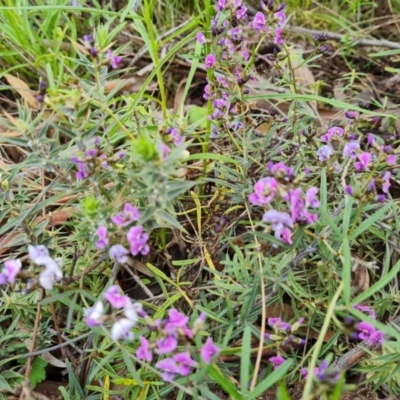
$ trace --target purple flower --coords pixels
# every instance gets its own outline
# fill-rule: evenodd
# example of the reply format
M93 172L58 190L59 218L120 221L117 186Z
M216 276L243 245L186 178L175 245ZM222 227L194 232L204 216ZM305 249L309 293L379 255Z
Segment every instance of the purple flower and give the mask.
M284 11L283 10L276 12L274 15L277 20L279 26L282 27L286 22L286 15Z
M146 255L149 253L150 249L147 243L148 239L148 235L144 232L142 226L138 225L129 229L127 233L127 239L130 245L130 250L133 256L135 256L139 254Z
M316 153L320 161L322 162L329 159L331 155L332 151L331 147L328 145L324 145L318 149L317 153Z
M293 169L290 167L286 166L283 162L279 162L275 164L271 163L270 161L267 165L267 166L272 174L279 179L279 178L292 177L293 177Z
M177 310L173 308L168 311L168 317L167 321L168 321L165 327L166 331L172 331L178 328L187 328L187 324L190 318L186 316Z
M101 301L97 301L93 306L87 309L84 309L84 314L86 318L85 320L86 324L90 327L93 327L100 326L102 322L104 311L104 307L102 302Z
M305 198L305 206L307 207L318 208L320 204L319 199L316 198L317 195L319 190L315 187L311 187L307 190Z
M102 249L108 245L109 241L109 240L107 237L107 227L105 226L99 226L97 230L97 234L99 238L95 245L98 249Z
M166 382L171 382L175 377L178 372L179 374L179 369L177 363L171 358L166 358L156 363L156 367L163 371L162 374L162 379Z
M119 309L124 307L130 300L127 296L121 294L119 286L115 285L111 285L108 289L103 295L104 298L110 303L113 308Z
M390 155L387 155L386 161L388 165L395 165L397 161L397 159L396 155L392 154L388 154Z
M19 260L9 260L5 261L4 266L2 273L1 272L2 277L0 281L0 285L5 283L8 282L14 285L16 277L20 270L22 266L21 260L17 259Z
M360 171L361 170L369 170L369 164L371 160L372 155L368 152L365 152L357 156L359 160L359 161L354 164L356 170Z
M358 335L361 340L365 340L369 341L371 336L376 330L372 325L366 322L362 322L358 324L359 335L358 333Z
M130 252L121 245L117 244L112 246L111 246L109 250L109 255L111 259L116 259L118 263L123 264L125 264L128 260L127 254Z
M119 56L115 56L111 50L109 49L108 48L107 54L107 58L110 62L111 67L114 69L118 68L118 66L122 59L123 58Z
M60 281L63 276L62 270L61 272L62 260L58 258L54 260L50 257L43 263L42 263L45 267L44 271L40 274L39 279L40 284L44 289L51 290L53 287L53 280Z
M135 221L138 221L140 217L138 208L134 206L129 203L125 203L123 212L116 215L110 217L111 221L116 225L120 227L124 227Z
M130 320L125 318L121 318L114 323L111 330L111 336L112 340L117 341L120 339L133 340L134 336L132 329L134 325L134 323Z
M174 145L179 146L183 141L183 137L180 133L178 129L174 128L169 128L168 127L167 132L172 140L173 140Z
M183 376L188 376L191 372L191 368L198 366L197 362L192 359L189 352L182 352L173 356L173 360L177 363L178 367L178 373Z
M371 133L369 133L367 137L367 141L369 146L374 146L375 140L374 135Z
M334 126L335 127L331 127L327 132L327 133L321 136L321 141L325 142L329 142L334 136L341 137L342 137L344 133L344 129L343 128Z
M384 342L384 332L377 330L376 331L372 333L369 339L369 343L372 345L382 345Z
M202 32L198 32L196 36L198 42L203 45L206 41L206 37L205 36Z
M268 359L273 365L274 370L278 369L280 365L282 365L286 360L281 356L277 355L277 356L272 357Z
M216 64L216 59L214 55L212 54L208 54L205 58L205 65L206 69L209 69L215 66Z
M264 14L261 12L257 12L253 20L253 21L250 22L249 26L254 29L259 33L265 29L266 24L266 20Z
M293 226L293 221L291 217L288 213L284 212L280 212L273 209L272 209L265 212L263 217L263 221L266 222L270 223L273 230L281 230L285 228L285 227L289 227L292 228Z
M368 312L369 316L370 316L374 319L376 319L376 314L374 310L369 306L364 305L360 304L355 304L354 306L353 304L353 309L358 310L364 312Z
M228 4L227 5L227 0L218 0L218 2L215 8L216 8L217 11L221 11L225 9L226 8Z
M207 84L204 88L204 92L203 97L206 101L207 100L211 97L211 85Z
M316 376L321 383L325 383L331 386L335 386L340 378L340 371L337 370L333 368L328 368L328 364L325 360L321 362L321 363L317 373L315 374ZM314 372L315 373L315 369Z
M358 156L357 155L356 153L359 147L359 143L357 141L347 142L346 144L343 151L343 157L351 157L349 158L354 159Z
M240 6L236 11L236 16L240 21L240 19L245 20L247 17L247 7L243 6Z
M162 159L165 160L170 152L171 151L169 147L164 143L161 143L160 146L160 150Z
M254 186L254 193L250 194L248 198L251 203L255 205L265 205L269 203L277 194L279 186L278 181L274 178L270 177L266 177L258 181Z
M156 353L162 355L160 354L170 353L174 351L177 348L178 344L177 338L171 335L156 341L157 349L156 348Z
M43 265L47 262L50 257L48 249L43 245L34 246L30 245L28 245L29 258L36 264L39 265Z
M351 196L353 196L353 190L351 186L350 185L346 185L345 189L345 193Z
M281 37L283 29L279 27L275 29L275 33L274 44L282 44L284 41L285 40Z
M269 318L268 320L268 324L276 330L290 331L291 329L291 325L288 323L281 320L281 318Z
M202 347L200 352L202 360L203 360L205 364L210 364L212 358L218 354L220 350L219 347L214 344L213 341L212 337L209 337L205 343Z
M357 120L359 117L359 113L355 111L348 111L347 113L346 111L344 115L346 119L351 120Z
M139 336L139 338L141 345L137 348L136 355L140 360L145 360L143 361L151 362L153 358L153 355L150 349L150 344L148 340L142 336Z
M388 170L384 175L383 177L382 188L383 193L389 193L389 189L391 185L390 181L391 177L391 174Z

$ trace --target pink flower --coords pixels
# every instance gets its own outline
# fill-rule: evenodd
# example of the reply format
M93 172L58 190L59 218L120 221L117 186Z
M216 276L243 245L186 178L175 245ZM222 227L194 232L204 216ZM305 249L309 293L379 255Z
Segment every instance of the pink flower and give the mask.
M203 45L206 41L206 37L205 36L202 32L198 32L196 36L198 42Z
M277 355L277 356L272 357L268 359L273 365L274 370L278 369L280 365L282 365L286 360L281 356Z
M265 205L270 203L270 202L277 194L279 186L278 181L274 178L270 177L266 177L258 181L254 186L254 193L250 194L248 198L250 202L256 205Z
M307 207L318 208L320 204L319 199L316 198L317 195L319 190L315 187L311 187L307 190L305 198L305 206Z
M146 255L149 253L150 249L147 243L148 239L148 235L144 232L142 226L138 225L129 229L127 233L127 239L130 245L130 250L132 255L135 256L139 254Z
M172 336L168 336L156 341L157 348L156 353L162 355L160 354L170 353L174 351L177 347L178 343L177 339L174 336L170 335Z
M20 260L6 260L4 264L4 268L1 274L3 279L0 279L0 285L4 284L8 281L9 283L14 284L15 282L16 277L22 267L22 264ZM2 283L3 281L4 279L4 283Z
M210 364L212 358L218 354L220 350L219 347L214 344L213 341L212 337L209 337L206 342L202 347L200 352L202 359L203 360L205 364Z
M386 160L387 164L390 165L395 165L397 161L397 159L396 155L392 154L388 154Z
M109 49L108 48L107 55L107 59L109 59L110 63L110 64L114 70L115 69L119 67L118 66L122 59L123 58L119 56L115 56L111 50Z
M344 133L344 129L343 128L334 126L329 129L327 133L321 136L321 141L326 142L330 141L334 136L341 137L342 137Z
M169 332L178 328L187 328L187 324L190 318L181 313L177 310L173 308L168 311L169 315L167 325L166 323L165 329Z
M365 152L357 156L358 157L359 161L354 164L356 170L360 171L361 170L369 170L369 164L371 160L372 156L369 152Z
M250 22L249 26L254 29L259 33L265 29L266 21L264 14L261 12L257 12L253 20L253 21Z
M283 29L279 27L275 29L275 34L274 43L277 44L281 44L285 41L284 40L281 35L282 35L282 31Z
M190 352L182 352L173 356L173 360L177 363L179 372L180 375L185 376L189 375L191 373L191 369L192 367L196 367L198 364L191 357L189 353Z
M205 65L206 69L209 69L215 66L216 64L216 59L214 55L212 54L208 54L205 58Z
M141 345L137 348L136 355L140 360L145 360L143 361L151 362L153 358L153 355L150 349L150 344L148 340L142 336L139 337L139 338Z
M156 363L156 367L163 371L162 374L162 379L166 382L171 382L175 377L178 372L179 374L179 368L176 362L171 358L166 358Z
M108 289L103 295L104 298L110 303L113 308L119 309L124 307L130 300L127 296L121 294L119 286L115 285L111 285Z
M349 157L352 159L356 159L357 155L357 151L359 147L359 143L357 141L347 142L346 144L343 151L343 156L345 157Z
M135 221L138 221L140 217L138 208L134 206L129 203L125 203L123 212L111 217L111 221L116 225L120 227L124 227Z
M278 24L281 28L285 23L287 18L285 13L282 9L281 11L275 13L274 15L278 22Z
M109 241L109 240L107 237L107 227L105 226L99 226L97 230L97 234L99 238L95 245L98 249L102 249L106 247L108 245Z

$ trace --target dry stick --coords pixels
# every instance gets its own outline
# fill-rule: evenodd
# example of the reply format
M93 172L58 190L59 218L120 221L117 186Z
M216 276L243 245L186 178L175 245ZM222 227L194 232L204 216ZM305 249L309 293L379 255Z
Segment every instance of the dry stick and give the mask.
M32 353L35 347L40 321L41 311L41 306L40 301L43 299L44 295L44 289L41 289L37 311L34 328L30 345L29 352ZM31 371L32 359L32 357L29 357L27 361L25 373L25 379L23 385L24 386L28 380L29 379L29 375ZM25 392L23 389L20 394L19 400L24 400L25 396Z
M51 302L50 305L50 309L52 316L55 330L57 334L58 343L60 344L63 343L63 338L62 340L60 328L58 323L53 302ZM63 346L61 349L63 360L67 359L66 349Z
M151 300L154 296L154 295L133 271L125 264L121 264L126 271L130 274L133 279L141 288L146 294Z
M349 369L356 364L367 354L367 350L369 350L375 347L374 343L372 345L367 341L363 341L354 348L342 356L335 360L331 365L337 368L344 371ZM388 322L396 325L400 325L400 316ZM389 339L390 335L384 335L385 339Z
M360 39L356 37L352 37L348 35L316 30L301 27L297 27L288 25L284 27L284 30L297 33L313 36L316 35L322 35L326 34L330 40L344 41L350 39L353 43L358 45L365 46L385 47L395 49L400 49L400 43L398 43L386 40L368 39Z

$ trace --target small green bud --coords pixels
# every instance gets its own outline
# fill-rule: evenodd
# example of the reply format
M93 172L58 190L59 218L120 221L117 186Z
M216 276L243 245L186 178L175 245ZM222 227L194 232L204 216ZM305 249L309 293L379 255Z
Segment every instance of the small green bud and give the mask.
M151 161L156 160L160 157L156 148L156 144L151 139L143 135L138 137L137 141L133 144L134 148L134 152L138 155L145 161Z
M83 205L84 212L87 216L91 217L95 216L98 212L100 203L99 202L94 196L88 196L82 203L82 207Z

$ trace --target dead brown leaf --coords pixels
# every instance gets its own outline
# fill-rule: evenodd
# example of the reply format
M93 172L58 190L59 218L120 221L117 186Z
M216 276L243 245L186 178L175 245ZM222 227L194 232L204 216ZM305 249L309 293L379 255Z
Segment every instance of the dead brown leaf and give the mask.
M38 102L35 96L33 95L31 90L27 84L22 80L21 79L10 74L6 74L4 75L8 82L18 93L28 104L31 108L37 109L38 107Z

